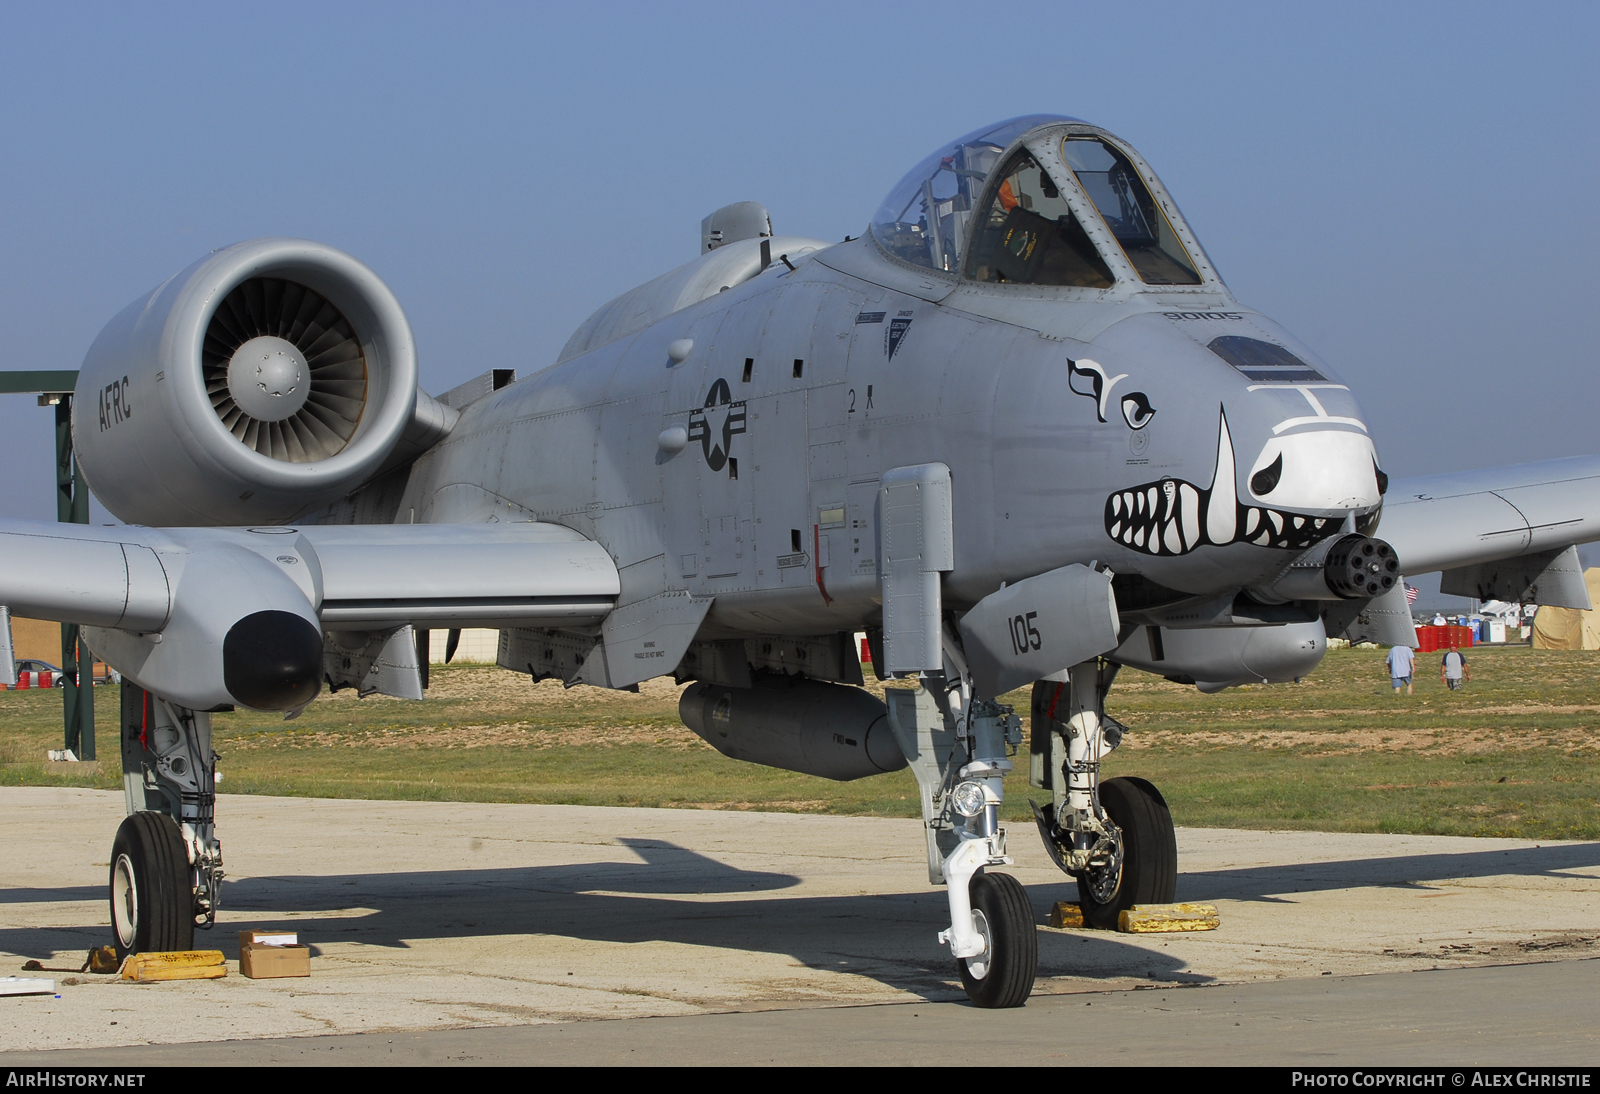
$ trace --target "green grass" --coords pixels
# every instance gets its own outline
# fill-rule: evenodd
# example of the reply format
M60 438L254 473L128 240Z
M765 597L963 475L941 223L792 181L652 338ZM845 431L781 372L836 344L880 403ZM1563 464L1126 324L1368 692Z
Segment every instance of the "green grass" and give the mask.
M1432 657L1421 657L1415 696L1391 694L1380 650L1336 650L1304 683L1231 689L1214 697L1129 670L1112 690L1107 709L1132 729L1127 743L1106 761L1107 775L1139 774L1163 789L1179 825L1515 836L1533 838L1600 838L1599 654L1509 648L1476 650L1470 657L1473 683L1453 694L1438 682ZM689 734L676 719L677 688L653 681L638 695L563 688L477 665L436 669L429 701L413 704L381 697L323 696L297 721L244 712L215 716L215 740L225 792L384 799L520 802L753 809L862 815L917 816L915 786L906 771L844 784L728 760ZM52 691L0 694L0 784L120 786L116 738L117 688L96 690L102 774L65 776L45 771L44 750L61 746L60 694ZM1007 815L1018 820L1028 817L1025 755L1009 787ZM1026 693L1009 696L1025 714Z

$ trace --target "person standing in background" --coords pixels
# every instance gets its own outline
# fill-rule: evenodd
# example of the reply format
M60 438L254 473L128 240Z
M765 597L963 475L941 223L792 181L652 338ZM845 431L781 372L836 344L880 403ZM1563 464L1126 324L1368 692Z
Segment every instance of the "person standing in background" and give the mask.
M1394 692L1398 693L1403 684L1409 696L1413 692L1414 657L1410 647L1402 645L1392 647L1386 659L1389 668Z
M1470 674L1463 656L1454 645L1443 657L1441 664L1441 680L1446 683L1450 690L1457 690L1470 680Z

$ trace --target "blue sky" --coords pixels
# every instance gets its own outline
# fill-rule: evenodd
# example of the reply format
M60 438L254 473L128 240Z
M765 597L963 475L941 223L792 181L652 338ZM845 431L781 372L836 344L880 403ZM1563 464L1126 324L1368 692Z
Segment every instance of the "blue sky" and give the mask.
M424 386L436 393L488 368L547 364L579 321L607 298L696 254L699 218L730 200L764 201L779 231L835 239L857 234L895 179L939 143L994 119L1035 111L1066 112L1104 125L1136 145L1162 176L1237 296L1287 325L1339 368L1364 403L1388 471L1401 476L1595 451L1597 343L1590 283L1600 250L1598 6L1591 4L891 4L499 5L197 4L0 7L0 368L75 368L100 327L124 305L210 249L263 234L309 236L348 250L383 275L407 309L422 352ZM0 400L1 516L53 518L49 412L17 396Z

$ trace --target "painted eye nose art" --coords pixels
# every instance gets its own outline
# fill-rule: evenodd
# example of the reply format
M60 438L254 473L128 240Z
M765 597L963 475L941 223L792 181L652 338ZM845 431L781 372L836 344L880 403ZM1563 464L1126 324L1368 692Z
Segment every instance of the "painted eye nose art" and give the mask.
M1094 401L1098 422L1107 423L1106 408L1116 384L1127 378L1128 374L1110 375L1102 365L1088 358L1075 361L1068 360L1070 390ZM1130 391L1121 398L1120 407L1124 420L1131 429L1140 430L1149 424L1156 412L1143 391Z
M1270 493L1276 488L1281 478L1283 469L1283 458L1280 452L1274 461L1268 466L1255 473L1250 480L1251 491L1260 498Z
M1130 428L1136 430L1143 429L1155 415L1155 409L1151 406L1144 392L1132 392L1121 399L1121 408L1124 419Z

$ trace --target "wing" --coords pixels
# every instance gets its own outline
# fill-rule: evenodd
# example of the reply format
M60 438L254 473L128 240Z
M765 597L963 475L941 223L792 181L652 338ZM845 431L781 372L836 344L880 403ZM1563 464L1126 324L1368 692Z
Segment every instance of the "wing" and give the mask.
M300 529L322 567L323 596L317 611L327 629L373 630L412 623L438 627L553 627L594 624L610 612L620 589L614 561L602 546L561 525L530 522L469 525L328 526Z
M1591 608L1574 545L1600 539L1600 456L1585 456L1503 468L1392 481L1387 494L1378 534L1395 548L1406 574L1444 570L1441 590L1458 595L1584 608Z
M0 602L17 615L86 625L95 652L139 685L197 710L240 703L260 709L294 709L314 695L326 673L379 659L397 629L413 623L434 627L591 627L610 614L621 585L609 553L569 528L545 523L267 527L250 529L106 527L0 521ZM336 632L342 643L324 666L323 632Z

